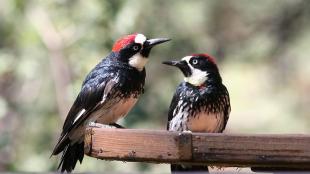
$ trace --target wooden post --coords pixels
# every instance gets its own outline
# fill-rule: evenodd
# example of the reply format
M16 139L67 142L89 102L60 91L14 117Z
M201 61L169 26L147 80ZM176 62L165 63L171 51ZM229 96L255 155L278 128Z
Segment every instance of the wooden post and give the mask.
M254 135L219 134L176 132L153 130L121 129L97 128L88 128L86 132L85 145L85 154L98 159L142 162L165 163L175 163L206 164L218 166L247 167L251 166L268 167L286 167L300 169L310 169L310 135Z

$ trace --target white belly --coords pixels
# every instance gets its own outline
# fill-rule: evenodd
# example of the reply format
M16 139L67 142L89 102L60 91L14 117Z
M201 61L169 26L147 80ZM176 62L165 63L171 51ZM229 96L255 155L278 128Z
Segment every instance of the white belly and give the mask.
M95 121L102 124L107 124L114 123L119 119L127 115L128 113L132 108L135 104L137 101L139 99L132 96L131 97L124 99L117 98L111 99L106 103L99 109L91 114L85 122L85 124L80 125L78 128L73 131L72 130L69 134L69 138L73 141L70 143L80 142L84 140L84 134L86 127L87 125L88 127L89 122L95 122Z
M96 119L95 121L102 124L107 124L114 123L119 119L127 115L128 113L132 108L135 104L137 102L138 98L134 98L132 95L130 98L119 100L115 103L110 106L109 108L103 107L97 111L92 114L91 117Z
M197 115L193 118L189 119L188 123L187 124L188 129L193 132L202 132L213 133L218 132L222 129L224 122L223 123L224 117L222 113L202 113Z
M187 130L194 132L204 132L211 133L220 132L223 126L224 122L224 115L221 113L215 114L217 113L201 113L196 115L195 117L189 116L188 112L184 111L176 114L172 120L170 121L169 130L178 131L189 131Z

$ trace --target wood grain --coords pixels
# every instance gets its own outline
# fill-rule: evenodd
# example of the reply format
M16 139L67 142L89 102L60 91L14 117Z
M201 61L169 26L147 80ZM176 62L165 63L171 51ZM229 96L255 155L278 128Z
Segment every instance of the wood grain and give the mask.
M310 136L302 135L241 135L219 134L193 134L193 162L206 162L209 164L213 164L225 166L263 166L278 167L301 168L306 168L310 169Z
M188 142L178 137L183 137L183 135L176 132L168 134L164 131L137 130L119 129L91 128L87 130L85 142L85 153L90 156L102 159L108 159L126 161L131 161L168 162L179 160L179 156L181 156L185 159L191 159L191 154L187 154L179 150L185 148L178 148ZM191 147L189 145L189 150Z
M95 128L88 128L86 132L85 145L85 153L90 156L101 159L110 160L163 163L174 163L207 164L219 166L231 166L235 167L248 166L284 167L310 169L310 135L247 135L225 134L189 133L183 132L184 133L153 130L121 129Z

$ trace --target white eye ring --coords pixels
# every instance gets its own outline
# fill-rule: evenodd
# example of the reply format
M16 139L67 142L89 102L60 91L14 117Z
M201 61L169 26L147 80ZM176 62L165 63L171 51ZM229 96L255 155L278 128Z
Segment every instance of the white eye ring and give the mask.
M195 66L198 62L198 60L194 59L193 62L193 63Z
M134 48L133 49L136 51L140 48L136 45L132 47Z

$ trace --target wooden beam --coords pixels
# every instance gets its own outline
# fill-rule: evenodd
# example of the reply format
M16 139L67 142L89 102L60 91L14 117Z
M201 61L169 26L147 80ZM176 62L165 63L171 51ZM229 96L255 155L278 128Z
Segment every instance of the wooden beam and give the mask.
M98 159L142 162L165 163L175 163L206 164L218 166L229 166L238 167L247 166L284 167L310 169L310 135L255 135L218 134L175 132L155 130L119 129L99 128L88 128L86 132L85 143L85 154Z

